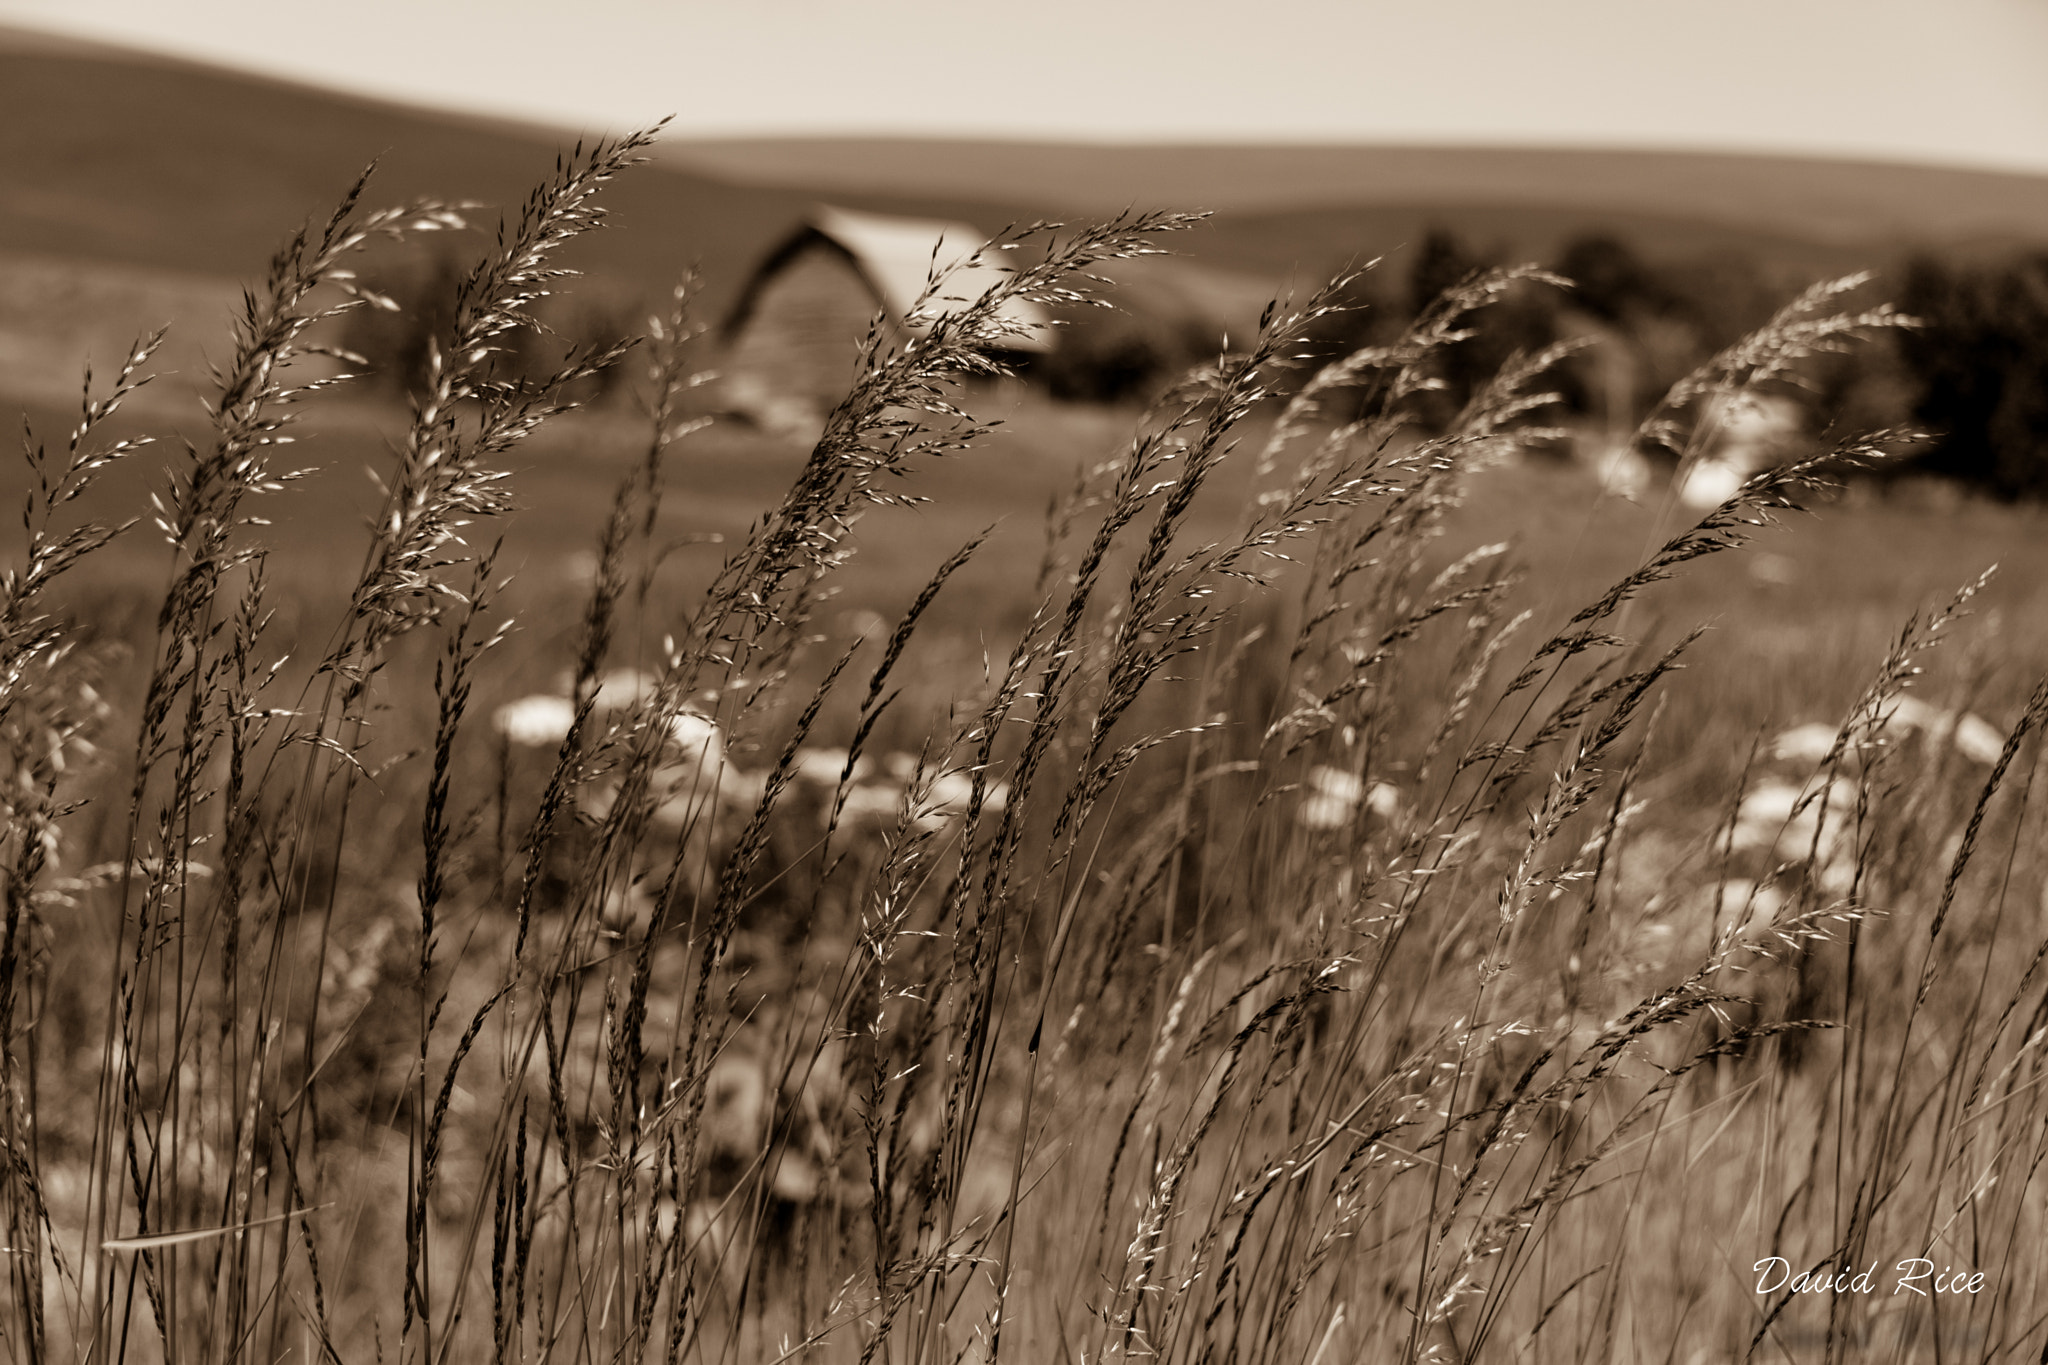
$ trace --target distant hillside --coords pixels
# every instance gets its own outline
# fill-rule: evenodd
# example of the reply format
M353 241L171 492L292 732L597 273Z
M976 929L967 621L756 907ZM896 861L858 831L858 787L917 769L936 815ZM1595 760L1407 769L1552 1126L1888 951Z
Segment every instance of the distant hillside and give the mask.
M1893 266L1901 253L1895 249L1837 244L1676 216L1569 207L1396 204L1299 209L1261 213L1219 213L1203 230L1209 253L1241 270L1310 285L1345 264L1384 256L1398 272L1409 249L1433 227L1450 228L1476 250L1507 260L1552 262L1573 238L1596 233L1624 239L1647 259L1666 261L1744 257L1784 288L1795 289L1820 278Z
M431 196L516 207L574 137L471 122L185 64L50 52L0 52L0 250L101 259L229 277L254 275L293 225L327 210L368 162L379 162L371 197L381 203ZM735 186L673 168L650 168L622 179L607 196L616 229L590 238L578 263L593 270L661 281L699 258L720 278L742 267L814 200L812 192ZM958 214L950 200L861 197L904 210Z
M159 59L74 41L48 41L0 26L0 330L0 392L75 392L78 361L89 351L102 365L145 325L177 324L160 365L200 381L208 356L217 358L239 283L259 281L267 261L295 226L329 212L357 174L376 160L369 202L385 204L430 197L490 205L472 218L488 231L500 210L514 213L576 135L418 110L170 59ZM759 256L817 200L814 191L740 186L666 165L639 167L607 190L609 229L579 240L563 260L592 277L585 286L611 296L659 297L692 262L703 268L703 312L715 316ZM832 194L849 207L964 220L992 229L1041 212L935 196Z
M1892 248L1908 243L1954 243L1988 239L2048 241L2048 177L1926 166L1698 152L1480 147L1270 146L1149 146L865 138L675 139L666 148L671 162L738 182L830 189L857 186L900 193L932 191L1033 199L1071 211L1108 212L1127 205L1205 207L1233 215L1341 208L1528 209L1679 220L1839 246Z
M758 258L819 198L861 209L968 221L987 230L1042 217L1139 207L1218 208L1216 219L1176 242L1236 299L1268 282L1308 285L1342 262L1398 253L1433 225L1448 225L1482 251L1546 260L1573 234L1614 231L1652 258L1746 255L1791 282L1894 261L1909 241L1961 246L2048 240L2048 178L1753 157L1483 149L1155 148L886 140L676 141L608 192L612 228L579 242L568 262L593 275L589 287L613 298L660 295L691 261L704 267L706 315L716 316ZM0 26L0 389L50 389L86 349L104 361L140 326L176 319L173 367L197 377L220 346L220 317L293 226L326 212L365 164L378 160L372 202L438 197L516 208L574 135L512 123L432 112Z

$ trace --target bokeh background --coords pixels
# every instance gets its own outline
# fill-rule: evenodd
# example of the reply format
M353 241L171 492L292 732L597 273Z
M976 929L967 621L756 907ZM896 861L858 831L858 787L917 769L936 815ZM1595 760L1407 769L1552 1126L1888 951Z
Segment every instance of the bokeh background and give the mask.
M461 203L469 225L365 253L358 283L393 306L355 308L322 324L357 379L301 405L288 460L305 474L252 502L226 576L279 689L311 688L349 604L462 281L577 141L670 121L646 161L604 189L608 225L569 244L544 331L517 334L493 374L537 380L579 352L655 327L681 283L694 336L660 479L628 482L648 462L647 358L658 346L568 386L577 407L503 455L516 511L461 530L510 582L484 616L513 626L470 697L451 795L429 784L447 632L419 629L363 653L375 675L302 741L344 733L326 781L357 802L348 819L293 806L277 782L257 824L316 852L270 876L275 906L326 906L335 936L309 912L277 923L278 960L319 973L298 1027L333 1129L303 1169L340 1193L329 1242L350 1358L382 1358L425 1095L408 1099L396 1057L427 1057L424 853L459 848L443 920L455 1006L430 1042L452 1077L450 1020L489 1008L529 813L539 808L575 694L654 737L684 811L616 860L617 897L585 877L586 852L624 807L594 767L555 840L535 836L542 909L587 992L571 1048L593 1097L623 957L600 945L662 940L654 1014L687 1034L690 1064L726 1054L707 1097L706 1149L726 1184L680 1191L664 1216L700 1220L750 1188L762 1265L796 1248L858 1259L831 1171L860 1153L851 1101L788 1083L838 1044L847 1002L826 987L867 957L867 902L846 889L1016 774L947 727L978 713L1020 630L1041 644L1148 407L1192 368L1243 349L1272 301L1340 290L1302 344L1302 367L1393 340L1444 290L1490 265L1549 271L1506 288L1371 454L1413 477L1421 508L1273 561L1275 592L1215 600L1223 645L1147 665L1159 686L1121 722L1099 693L1157 637L1130 578L1144 522L1113 544L1053 767L1117 732L1173 730L1093 817L1015 789L1018 902L1091 943L1068 1028L1091 1099L1061 1113L1055 1143L1115 1171L1183 1000L1227 1018L1262 982L1300 972L1287 1009L1320 1030L1314 1000L1382 923L1365 887L1414 852L1480 833L1468 882L1415 876L1428 939L1373 980L1526 1091L1544 1063L1496 1045L1531 1033L1605 1074L1603 1020L1674 979L1680 956L1851 889L1896 910L1855 959L1874 985L1780 972L1767 989L1838 1012L1902 1061L1843 1067L1869 1092L1798 1067L1703 1072L1700 1113L1730 1139L1710 1161L1666 1143L1609 1203L1570 1203L1597 1238L1555 1238L1516 1329L1548 1319L1555 1285L1615 1267L1584 1320L1562 1318L1548 1358L1716 1358L1758 1329L1740 1268L1780 1243L1820 1258L1834 1245L1829 1217L1773 1200L1872 1188L1853 1157L1866 1114L1939 1113L1945 1165L1910 1191L1976 1210L1986 1189L2010 1215L1994 1264L2014 1359L2039 1346L2034 1168L1982 1180L1970 1133L2022 1166L2040 1129L2021 1050L1957 1052L1958 1020L2038 989L2010 926L2044 916L2039 803L1996 812L1945 939L1961 964L1915 1035L1907 1005L1984 776L2048 664L2048 2L0 4L0 414L25 416L31 440L61 449L88 393L104 394L136 336L168 327L154 373L96 433L160 443L108 469L57 525L136 523L65 573L43 603L66 623L47 696L90 714L98 756L42 740L18 709L16 773L71 756L50 926L23 961L49 1021L7 1040L43 1060L40 1178L84 1249L116 1070L104 1023L133 923L129 781L153 661L173 694L222 705L196 671L181 680L165 576L184 561L153 532L151 503L217 448L207 403L251 286L374 165L366 201ZM651 666L694 638L704 659L706 588L803 468L872 328L898 344L921 330L914 300L929 274L1003 231L1130 212L1204 210L1167 254L1110 263L1095 283L1112 307L1014 310L1007 371L965 384L960 402L997 426L964 450L909 462L897 501L803 524L820 591L788 606L764 677L694 679L664 697ZM1533 868L1548 750L1457 814L1433 729L1507 744L1565 661L1525 701L1464 714L1493 656L1482 640L1527 610L1525 641L1592 620L1640 659L1710 625L1589 808L1585 905L1546 925L1498 991L1481 948L1491 891ZM1804 359L1739 402L1689 411L1683 460L1644 438L1660 395L1819 281L1857 281L1835 306L1869 311L1858 344ZM1850 432L1894 433L1742 554L1704 556L1623 605L1572 617L1755 472L1828 449ZM1034 1263L1091 1283L1137 1245L1103 1211L1147 1196L1065 1172L1025 1209ZM1589 342L1556 367L1538 433L1467 469L1430 441L1460 431L1465 400L1516 353ZM1254 464L1292 379L1248 407L1241 451L1153 548L1228 543L1301 465ZM686 1000L660 864L716 884L731 943L702 958L703 982L728 991L727 1037ZM764 1270L729 1357L754 1359L867 1270L793 1259ZM882 665L883 642L937 565L984 532L897 664L891 708L834 694L799 752L803 701L837 658L863 679ZM456 1115L443 1222L482 1211L519 1089ZM989 1131L962 1178L986 1213L1012 1188L987 1152L1025 1150L1019 1058L992 1067ZM1330 1360L1407 1332L1405 1252L1358 1272L1354 1338L1321 1337ZM219 1034L170 1025L156 1094L220 1090L196 1115L234 1119L237 1063L180 1066ZM793 792L729 889L715 876L787 745ZM1930 1099L1964 1072L1959 1055L2022 1079L1997 1121ZM1041 885L1033 859L1064 830L1129 871ZM595 585L600 536L624 487L634 583ZM1375 1093L1407 1094L1411 1036L1371 1031ZM1056 1287L1030 1310L1041 1351L1076 1341L1061 1316L1083 1293ZM1581 732L1589 678L1567 677L1542 744ZM609 649L592 644L579 688L578 636L593 600L620 607ZM1310 1360L1315 1340L1230 1326L1248 1348ZM0 505L35 509L34 462L0 472ZM931 821L902 805L914 774L946 768ZM1300 1109L1277 1148L1320 1153L1328 1134ZM1360 409L1332 395L1286 461ZM1221 1093L1192 1071L1171 1082L1188 1114ZM1719 1257L1682 1256L1704 1225L1735 1226ZM1924 614L1996 569L1960 621ZM1340 1208L1331 1187L1300 1186L1305 1223ZM1043 938L986 976L1025 982ZM219 1299L188 1281L189 1321L210 1324ZM1823 847L1810 792L1855 846ZM1308 1244L1283 1230L1261 1245L1272 1267ZM1315 1073L1325 1099L1348 1094L1348 1062ZM0 558L16 563L23 529L0 525Z
M922 507L878 509L857 529L834 620L854 633L915 591L940 557L987 526L994 535L936 610L968 660L1033 607L1017 586L1042 555L1044 506L1123 441L1137 413L1180 374L1252 335L1264 305L1369 263L1317 340L1324 356L1393 336L1440 290L1480 266L1532 261L1576 283L1518 288L1482 316L1479 337L1452 351L1422 423L1447 421L1473 382L1515 351L1575 337L1596 342L1556 375L1555 437L1475 487L1454 546L1512 541L1550 602L1575 601L1626 570L1653 534L1761 465L1802 456L1850 430L1929 431L1742 567L1711 566L1649 607L1672 629L1720 623L1699 695L1731 730L1826 715L1861 686L1850 660L1883 647L1901 614L2000 564L1980 603L2011 651L2048 635L2048 563L2033 502L2048 488L2048 60L2048 6L2037 0L1885 3L1296 5L1273 17L1223 5L1043 4L1026 13L946 4L541 4L169 5L0 0L0 402L49 435L70 427L84 363L104 377L140 331L169 325L152 384L128 400L130 431L206 441L204 401L234 307L294 225L319 219L372 161L371 201L464 200L474 226L366 257L363 281L403 306L339 319L327 340L364 357L368 379L326 395L296 435L307 475L266 506L290 551L270 561L281 630L331 614L457 283L493 228L574 141L671 120L652 160L606 189L610 223L564 255L581 274L540 307L553 334L505 360L537 375L566 349L639 333L693 270L700 417L663 514L680 601L786 484L851 375L855 345L876 313L896 327L928 267L1011 225L1164 209L1212 211L1163 257L1114 264L1102 286L1114 309L1073 309L1011 354L1018 377L979 388L970 407L1004 426L979 452L921 473ZM646 444L637 362L581 386L585 408L515 451L503 564L524 577L535 663L507 686L537 686L567 647L612 489ZM1637 422L1669 385L1817 280L1869 272L1855 304L1894 303L1923 323L1815 362L1727 421L1697 467L1681 471L1629 442ZM111 638L143 630L163 572L157 547L139 536L80 568L74 585ZM87 511L129 516L162 477L147 458L105 480Z

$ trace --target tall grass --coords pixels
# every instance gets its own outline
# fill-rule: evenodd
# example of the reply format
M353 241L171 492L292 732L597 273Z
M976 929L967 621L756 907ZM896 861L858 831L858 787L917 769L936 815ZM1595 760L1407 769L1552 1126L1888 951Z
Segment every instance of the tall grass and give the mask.
M1532 269L1474 275L1388 344L1311 360L1309 341L1349 283L1269 310L1255 339L1186 377L1053 512L1026 628L923 715L918 627L980 542L934 549L932 577L887 632L828 656L814 624L871 508L915 501L919 469L986 444L967 406L1018 301L1075 303L1101 263L1159 251L1183 215L1031 227L990 245L1002 282L969 300L936 279L912 332L876 319L842 402L793 483L690 601L669 591L658 508L687 478L694 331L687 283L639 347L571 354L550 379L506 379L492 360L562 274L558 249L602 222L595 196L649 141L640 134L567 156L473 268L395 457L343 615L293 663L270 639L261 505L296 405L346 381L315 343L326 318L386 302L356 289L346 261L380 237L459 225L448 205L367 214L357 199L287 246L236 326L209 447L187 449L155 511L170 570L139 695L101 697L90 634L51 603L64 570L143 528L68 524L81 492L143 443L99 434L150 360L148 336L57 453L30 440L26 559L0 584L0 732L9 755L1 975L10 1353L15 1360L648 1360L1594 1360L2032 1355L2041 1348L2038 1052L2048 1027L2032 785L2048 692L1974 699L2004 730L1911 691L1971 594L1910 621L1836 730L1759 741L1720 805L1661 810L1652 794L1689 739L1657 724L1660 688L1698 642L1631 639L1631 604L1894 444L1881 432L1758 475L1581 609L1539 620L1504 544L1448 558L1442 539L1469 482L1539 442L1557 348L1511 361L1439 435L1411 420L1446 356L1507 290L1569 287ZM517 651L491 528L513 511L502 461L596 370L643 363L650 435L605 524L575 650L558 691L490 707L492 669ZM1638 435L1685 458L1732 405L1898 316L1840 307L1846 284L1818 287L1674 390ZM1195 514L1226 461L1250 462L1257 491L1232 538L1200 541ZM1984 1277L1973 1294L1895 1292L1912 1257ZM1791 1276L1876 1266L1877 1292L1793 1293Z

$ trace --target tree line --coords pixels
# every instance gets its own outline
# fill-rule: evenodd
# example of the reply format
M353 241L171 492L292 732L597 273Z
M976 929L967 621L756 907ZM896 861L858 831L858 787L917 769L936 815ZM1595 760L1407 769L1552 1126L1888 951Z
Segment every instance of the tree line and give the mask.
M1791 386L1813 438L1835 429L1918 428L1930 438L1898 471L1940 475L2008 500L2048 497L2048 250L1969 260L1920 252L1867 287L1872 302L1888 298L1919 325L1890 332L1849 355L1816 357ZM1672 383L1761 323L1805 280L1787 280L1753 257L1731 252L1688 260L1652 260L1613 234L1587 233L1565 241L1547 268L1574 283L1569 292L1530 283L1507 293L1471 337L1445 350L1437 363L1440 388L1423 403L1423 425L1440 430L1510 354L1589 334L1600 343L1561 366L1557 378L1567 423L1581 429L1630 428ZM1077 321L1045 373L1054 394L1095 400L1141 398L1212 353L1217 339L1186 327L1113 315ZM1480 268L1507 263L1506 254L1478 249L1449 228L1429 230L1397 270L1368 272L1353 285L1352 307L1326 324L1317 340L1330 352L1390 340L1441 292Z
M2048 497L2048 249L1971 260L1920 252L1870 285L1873 299L1888 298L1920 321L1848 356L1825 357L1802 372L1797 396L1813 437L1831 428L1918 427L1932 437L1905 469L1943 476L2005 499ZM1422 423L1441 430L1479 383L1513 353L1579 335L1599 341L1557 373L1566 424L1581 430L1626 429L1679 377L1762 322L1798 283L1737 252L1685 260L1651 259L1614 234L1586 233L1564 241L1547 267L1574 283L1569 292L1529 283L1507 293L1468 339L1445 349L1436 362L1441 388L1424 398ZM1032 359L1027 378L1059 400L1101 403L1144 401L1192 366L1214 358L1223 337L1187 318L1099 308L1067 321L1055 353ZM1505 253L1481 250L1449 228L1430 229L1396 269L1365 272L1352 284L1347 309L1326 322L1314 340L1326 354L1391 339L1442 291L1480 268L1506 263ZM446 327L461 277L451 260L433 256L379 286L400 308L353 312L343 345L366 360L374 381L393 397L417 390L426 375L429 339ZM573 308L546 316L547 334L530 334L499 361L510 374L546 374L569 347L595 348L623 334L645 309L586 297ZM616 366L577 396L599 402L621 386L622 370Z

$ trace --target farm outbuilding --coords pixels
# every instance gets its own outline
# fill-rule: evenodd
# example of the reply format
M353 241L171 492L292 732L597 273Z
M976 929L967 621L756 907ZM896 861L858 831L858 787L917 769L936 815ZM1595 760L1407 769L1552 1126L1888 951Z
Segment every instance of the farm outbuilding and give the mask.
M887 216L820 206L762 259L745 283L722 325L727 406L767 426L795 433L813 431L851 386L858 346L878 312L900 336L923 335L930 320L912 311L933 275L953 267L939 299L926 306L926 315L963 308L1002 278L997 266L967 259L988 241L986 233L962 223ZM997 315L1021 329L1002 345L1014 360L1051 350L1051 328L1044 312L1026 301L1012 300Z

